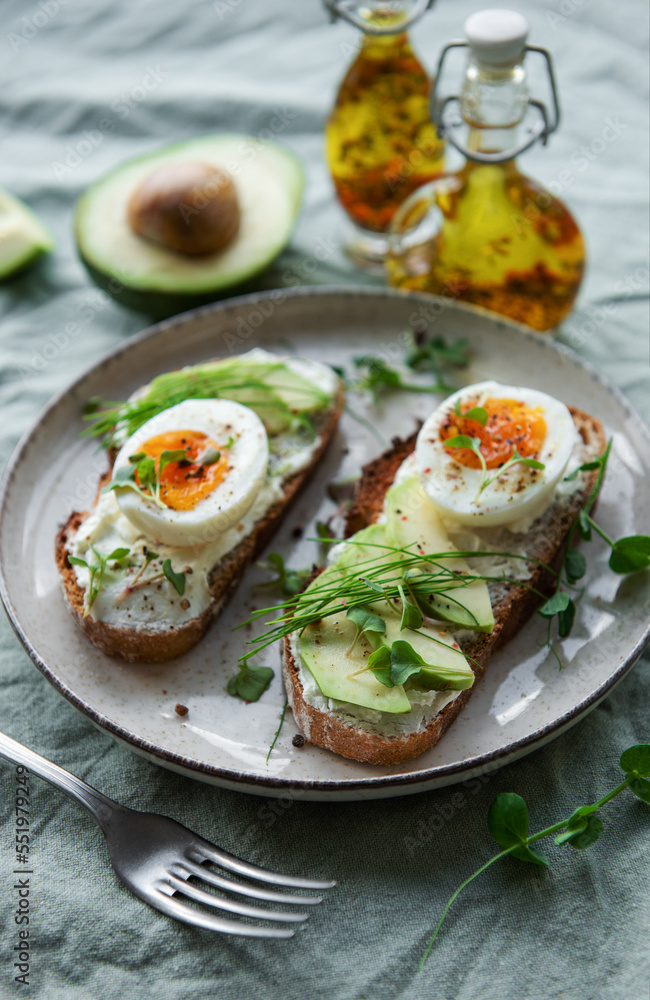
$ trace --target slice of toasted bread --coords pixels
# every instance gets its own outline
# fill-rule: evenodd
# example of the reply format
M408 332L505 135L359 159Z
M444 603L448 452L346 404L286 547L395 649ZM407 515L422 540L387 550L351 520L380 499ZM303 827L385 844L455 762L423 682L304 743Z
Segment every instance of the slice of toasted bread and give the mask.
M159 662L173 659L185 653L199 642L234 592L247 566L264 550L295 500L311 478L334 434L343 409L344 401L342 391L317 427L320 441L311 458L309 465L287 478L283 484L283 494L267 511L264 517L241 542L213 567L209 577L212 600L202 613L178 625L158 623L156 630L145 627L122 628L84 614L84 591L77 581L75 571L68 559L69 541L90 512L73 512L57 533L55 545L55 558L62 580L65 599L77 624L91 641L108 655L136 662ZM110 468L100 480L95 504L103 487L111 478Z
M347 724L333 713L319 710L307 703L289 638L283 643L283 675L288 696L298 728L310 742L354 760L387 766L411 759L437 743L467 703L476 685L463 691L421 730L407 735L387 736L367 728ZM489 585L496 626L491 633L477 633L461 644L463 651L477 662L472 665L477 681L481 677L493 652L501 647L519 631L542 601L529 587L548 594L553 590L554 578L548 570L537 566L525 584ZM347 515L346 537L376 521L383 510L384 497L404 459L414 451L417 432L404 440L394 439L392 448L364 467L355 497ZM533 525L526 544L526 555L558 571L562 561L570 529L595 485L597 475L596 471L584 475L582 484L566 505L553 504ZM586 448L592 457L602 454L606 446L604 431L599 421L580 410L569 408Z

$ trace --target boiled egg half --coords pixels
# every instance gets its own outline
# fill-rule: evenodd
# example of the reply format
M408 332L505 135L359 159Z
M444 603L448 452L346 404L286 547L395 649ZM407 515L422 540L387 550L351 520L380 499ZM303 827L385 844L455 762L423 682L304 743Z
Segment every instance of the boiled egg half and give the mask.
M127 519L149 539L180 547L202 545L215 541L222 533L235 526L252 505L265 479L269 454L267 433L261 420L253 410L237 402L220 399L194 399L184 401L157 414L139 428L126 442L118 453L113 469L113 481L118 477L118 470L125 468L133 471L133 483L141 493L129 486L115 489L117 503ZM153 459L155 476L160 482L148 485L139 481L138 464L144 459ZM164 452L179 454L179 458L159 468Z
M482 526L500 525L521 519L539 516L552 500L555 488L563 474L578 439L578 432L570 412L564 404L546 393L525 387L503 385L495 381L486 381L465 387L451 396L433 412L423 425L417 439L415 453L418 472L425 492L444 515L461 523ZM540 463L544 468L532 468L518 462L498 473L513 456L515 447L519 456ZM473 439L474 448L458 446L458 438ZM476 452L480 450L485 467Z

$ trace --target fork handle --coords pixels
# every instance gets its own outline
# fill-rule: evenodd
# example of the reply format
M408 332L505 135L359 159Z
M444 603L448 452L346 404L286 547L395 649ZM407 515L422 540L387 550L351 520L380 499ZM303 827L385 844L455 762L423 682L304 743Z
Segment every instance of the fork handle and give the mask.
M84 806L103 829L113 813L121 807L74 775L11 738L0 732L0 756L16 764L25 766L32 772L68 794L72 798Z

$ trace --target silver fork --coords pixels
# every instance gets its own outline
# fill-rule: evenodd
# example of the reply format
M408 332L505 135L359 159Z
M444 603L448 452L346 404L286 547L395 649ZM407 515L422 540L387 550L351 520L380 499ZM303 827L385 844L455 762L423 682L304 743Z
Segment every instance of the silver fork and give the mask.
M224 895L229 893L271 903L310 905L320 903L323 897L282 892L226 877L204 866L209 861L238 876L290 889L323 890L335 886L335 882L287 876L248 863L218 848L170 818L152 813L144 813L121 806L70 773L0 732L0 756L20 765L59 788L86 808L99 825L105 837L111 862L119 878L134 894L154 908L182 922L223 933L256 938L291 938L295 931L286 927L269 927L226 919L194 907L181 900L179 896L243 917L286 923L298 923L308 919L307 912L280 911L249 905ZM210 892L190 882L189 878L197 878L224 894Z

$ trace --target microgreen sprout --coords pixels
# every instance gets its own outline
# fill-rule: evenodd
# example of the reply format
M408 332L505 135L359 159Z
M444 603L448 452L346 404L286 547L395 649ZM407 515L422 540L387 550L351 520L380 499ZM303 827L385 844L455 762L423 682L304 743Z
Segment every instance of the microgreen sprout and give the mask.
M109 562L114 562L117 568L130 556L130 549L123 547L116 548L109 554L100 553L91 543L90 548L97 560L94 564L77 556L68 555L68 562L74 566L81 566L87 569L90 577L84 605L84 617L88 616L90 608L99 595L104 580L107 567Z
M582 511L581 524L584 530L586 526L593 529L612 549L609 561L610 568L617 573L623 575L639 571L650 566L650 537L642 535L627 536L614 542L605 532L590 516L587 512ZM567 570L567 578L570 579L570 570Z
M288 697L285 696L285 699L279 722L279 724L269 748L266 759L266 763L268 766L269 759L281 732L283 726L288 705Z
M182 597L185 591L186 579L184 572L175 572L172 567L171 560L168 558L163 561L162 568L162 572L172 585L180 596Z
M276 641L294 632L300 633L309 625L336 615L345 614L349 617L352 609L367 606L383 598L397 608L396 602L402 601L406 586L415 604L420 596L430 598L432 594L444 593L446 599L470 615L462 602L462 590L478 579L525 585L522 581L504 581L503 577L482 576L478 573L458 574L447 563L455 558L493 557L495 553L469 551L430 553L413 552L413 545L403 547L356 541L353 537L342 542L335 540L337 544L362 547L373 551L372 555L338 571L336 562L330 569L334 571L321 578L316 577L307 589L294 594L281 603L254 611L247 620L237 625L236 629L252 624L263 618L267 618L267 630L248 644L253 648L240 659L245 661ZM539 564L536 560L514 553L505 553L511 558ZM414 606L412 611L406 611L406 619L415 625L416 611ZM545 568L555 576L550 566Z
M432 373L438 382L444 384L444 379L441 373L446 365L463 368L469 364L470 358L470 349L469 340L464 338L448 344L440 337L432 337L428 338L417 331L412 334L412 345L406 354L404 361L406 365L415 371Z
M603 823L596 814L610 801L627 789L644 802L650 804L650 744L638 744L627 749L620 758L620 765L625 775L624 780L595 803L577 808L570 816L534 834L529 834L529 819L528 808L524 799L516 793L508 792L498 795L490 807L487 820L489 833L502 850L483 865L459 886L447 902L419 965L422 969L437 938L443 923L451 906L464 888L489 867L504 856L510 855L521 861L545 867L550 866L547 857L532 845L542 839L555 834L554 842L558 847L567 844L578 850L588 849L597 841L603 832Z
M112 480L103 488L102 492L106 493L116 489L130 489L144 499L153 502L161 509L165 509L166 505L160 496L161 475L165 468L172 463L188 461L187 449L165 450L161 453L157 466L155 459L144 452L139 452L129 456L129 465L121 466L115 471Z
M383 633L386 631L386 622L379 616L362 606L354 606L346 611L346 616L356 627L357 631L354 640L346 652L346 656L349 657L355 648L360 637L368 632Z
M169 581L180 596L184 595L186 583L185 572L174 572L170 558L164 559L160 570L148 576L144 576L145 571L154 560L159 558L159 554L146 548L143 550L144 560L136 574L127 582L124 590L115 600L120 601L129 596L132 592L141 587L145 587L165 579Z
M415 680L425 668L429 686L437 690L461 690L471 687L474 682L474 675L470 668L463 670L437 664L429 664L422 655L417 652L407 640L397 639L390 646L382 645L368 658L367 667L382 684L388 688L403 685L413 676Z
M451 392L453 388L445 381L443 370L445 366L464 367L469 363L469 350L467 340L460 340L450 345L446 344L442 338L425 338L407 330L407 339L411 344L404 357L404 365L415 372L433 374L434 382L430 384L414 383L405 379L403 372L391 366L381 357L368 354L353 358L353 364L359 374L356 378L348 378L344 369L339 366L330 366L344 381L349 389L359 392L368 391L374 403L378 402L380 396L386 392L398 390L423 394L439 394ZM352 413L355 418L362 420L356 414Z
M593 530L612 548L609 565L613 572L627 574L648 568L650 564L650 537L643 535L628 536L616 541L609 537L590 515L604 478L612 443L611 438L603 454L596 459L583 464L567 476L565 480L575 479L579 473L598 471L594 486L569 533L565 552L554 591L538 610L539 614L548 620L546 644L555 657L561 669L562 663L551 641L552 620L557 617L559 638L566 638L571 632L576 618L576 602L582 594L576 592L576 586L585 575L587 568L587 561L583 553L574 548L576 533L584 541L591 541ZM568 587L571 593L565 591L564 586Z
M386 389L438 395L449 390L449 386L438 381L432 385L423 385L405 381L403 377L399 371L387 365L381 358L371 355L365 355L353 358L353 365L362 372L360 379L348 381L348 387L358 391L369 391L375 403L378 399L379 393Z
M143 551L144 560L140 567L131 579L127 583L125 589L118 600L126 597L134 590L142 586L145 586L151 582L151 578L144 578L143 575L148 567L155 559L159 558L159 554L151 550L144 546Z
M474 407L463 413L461 409L461 403L460 398L457 398L454 407L454 413L458 418L472 420L484 427L486 426L488 419L488 413L486 409L482 407Z
M481 439L477 437L470 437L466 435L456 435L444 441L444 447L450 449L469 449L478 457L481 466L482 476L478 491L474 499L474 503L478 503L482 493L515 464L520 464L536 470L545 470L545 465L537 460L520 455L515 445L511 458L502 464L494 475L490 477L486 462L481 450ZM462 416L467 417L468 413Z

